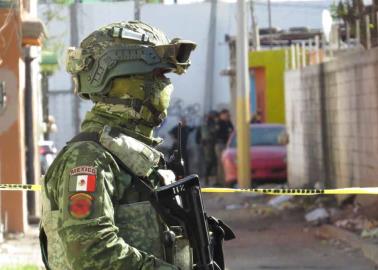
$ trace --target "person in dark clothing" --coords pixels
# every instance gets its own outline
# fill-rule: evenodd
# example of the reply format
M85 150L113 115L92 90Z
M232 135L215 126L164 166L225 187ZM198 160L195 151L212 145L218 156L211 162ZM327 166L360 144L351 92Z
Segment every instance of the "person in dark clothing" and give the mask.
M229 111L226 109L224 109L220 112L219 117L219 121L217 121L215 128L216 137L215 146L215 150L217 161L217 179L216 184L219 185L224 185L224 170L222 164L221 158L223 150L226 148L226 145L230 135L234 129L232 122L231 124L231 119Z
M217 158L215 152L216 130L215 131L216 125L216 121L218 121L218 112L212 111L205 115L203 124L198 129L196 138L197 144L201 145L203 153L204 169L204 183L207 187L209 184L209 177L215 175L217 164Z
M189 174L189 167L188 152L187 148L188 138L190 134L195 128L193 127L189 127L187 124L186 120L183 116L180 120L182 125L181 128L181 145L182 157L184 161L185 171L185 173ZM178 149L178 137L179 125L174 126L169 132L170 136L174 139L174 144L173 142L172 148L170 152L173 153L174 150Z
M253 124L258 123L262 123L262 117L261 112L259 109L254 115L253 113L250 123Z

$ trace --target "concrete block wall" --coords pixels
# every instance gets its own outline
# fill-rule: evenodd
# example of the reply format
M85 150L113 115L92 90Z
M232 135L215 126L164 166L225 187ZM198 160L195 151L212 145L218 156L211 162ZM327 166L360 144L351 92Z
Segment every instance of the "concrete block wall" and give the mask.
M311 66L298 70L288 71L285 76L286 123L290 139L288 147L288 164L289 184L293 187L301 187L312 186L317 182L326 187L377 186L378 180L378 48L367 51L360 51L341 56L330 62L319 65Z

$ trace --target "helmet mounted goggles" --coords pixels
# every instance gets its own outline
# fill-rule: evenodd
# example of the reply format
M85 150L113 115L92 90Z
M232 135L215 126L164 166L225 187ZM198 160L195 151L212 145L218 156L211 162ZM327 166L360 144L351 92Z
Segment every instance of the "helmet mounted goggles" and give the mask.
M110 82L113 78L130 75L146 74L151 72L156 69L162 69L179 74L184 74L190 65L190 54L196 48L196 44L190 41L176 38L172 40L169 44L156 45L151 42L148 35L135 32L125 28L113 27L111 33L114 38L119 38L133 41L135 43L129 42L114 44L108 44L98 57L95 57L91 48L69 48L67 55L67 63L66 67L67 71L73 75L75 86L75 91L83 97L88 99L90 94L106 94L109 90Z

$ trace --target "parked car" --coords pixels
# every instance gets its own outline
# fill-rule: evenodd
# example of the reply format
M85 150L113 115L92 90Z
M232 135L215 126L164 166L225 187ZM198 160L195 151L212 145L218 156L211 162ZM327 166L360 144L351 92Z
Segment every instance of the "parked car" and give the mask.
M250 154L251 156L251 178L253 185L264 183L282 183L287 181L287 166L286 162L287 152L286 148L287 140L286 130L284 125L276 124L251 124L250 128L251 140ZM234 131L231 135L226 148L222 155L222 163L225 174L225 179L227 186L234 186L237 181L237 152L236 147L237 143L236 134Z
M39 144L40 158L41 170L41 174L44 175L47 171L48 168L52 163L55 158L57 153L57 149L54 142L49 140L44 140L46 141L41 141Z

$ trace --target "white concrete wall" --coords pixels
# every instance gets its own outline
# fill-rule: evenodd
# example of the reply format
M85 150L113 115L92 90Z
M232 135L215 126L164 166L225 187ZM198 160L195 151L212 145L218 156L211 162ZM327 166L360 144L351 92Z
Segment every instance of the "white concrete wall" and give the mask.
M378 68L378 48L367 51L361 51L342 56L331 62L294 71L287 72L285 80L287 129L290 137L288 149L289 183L294 187L311 185L318 182L329 188L338 187L363 186L376 186L378 170L378 129L376 124L378 120L378 81L376 76Z

